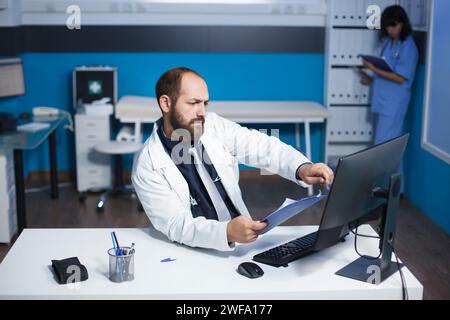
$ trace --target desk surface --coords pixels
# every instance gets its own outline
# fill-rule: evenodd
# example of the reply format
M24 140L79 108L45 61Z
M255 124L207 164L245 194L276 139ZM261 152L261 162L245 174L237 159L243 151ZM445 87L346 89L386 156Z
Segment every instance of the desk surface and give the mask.
M36 117L32 118L32 122L38 122L49 123L50 127L34 132L15 131L11 132L0 133L0 149L34 149L38 147L41 143L47 139L47 137L68 117L65 115L59 115L54 117Z
M132 242L136 242L135 269L135 281L118 284L109 281L107 249L111 247L110 229L25 229L8 254L0 265L0 299L195 299L401 299L401 280L398 272L393 276L378 286L341 277L333 273L358 257L353 248L353 235L348 236L347 241L325 250L295 261L286 268L277 268L260 264L265 273L263 277L256 279L249 279L237 274L236 269L241 262L250 261L254 254L287 241L317 230L316 226L278 227L251 244L238 246L234 252L226 253L203 249L196 249L169 242L158 232L153 229L119 229L115 230L121 244L128 245ZM89 279L81 283L78 289L56 283L50 269L51 259L63 259L76 255L89 271ZM410 299L421 299L423 287L405 267L404 271ZM376 254L378 244L376 240L364 238L358 238L358 249L365 254ZM373 232L369 226L361 226L360 233ZM160 263L165 258L177 259L172 262Z
M307 120L311 122L322 122L328 117L329 113L327 109L318 103L309 101L218 101L212 100L208 108L208 111L217 113L221 116L233 121L243 123L291 123L304 122ZM123 122L134 122L139 119L142 122L155 122L162 116L159 108L153 104L157 103L155 99L142 97L126 96L120 99L116 107L116 116Z

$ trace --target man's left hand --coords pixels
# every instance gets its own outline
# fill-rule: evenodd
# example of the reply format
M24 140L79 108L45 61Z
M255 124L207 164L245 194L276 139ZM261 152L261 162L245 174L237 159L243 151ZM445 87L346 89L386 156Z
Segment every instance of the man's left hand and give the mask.
M320 184L331 185L333 181L334 175L333 171L325 164L321 163L315 164L305 164L300 167L297 172L298 177L299 177L306 183L312 185L316 184Z

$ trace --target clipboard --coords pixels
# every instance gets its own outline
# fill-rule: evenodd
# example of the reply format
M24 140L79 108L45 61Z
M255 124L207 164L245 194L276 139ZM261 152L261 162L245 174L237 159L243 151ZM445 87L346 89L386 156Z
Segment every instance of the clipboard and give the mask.
M392 67L388 64L386 60L375 56L367 55L358 55L358 57L360 57L365 60L373 64L375 67L384 71L393 72L393 71Z
M264 228L260 234L266 233L275 227L279 225L294 216L302 212L316 203L327 197L327 195L323 195L320 191L319 194L314 196L295 201L296 200L286 199L282 206L278 209L264 218L261 222L266 222L268 225Z

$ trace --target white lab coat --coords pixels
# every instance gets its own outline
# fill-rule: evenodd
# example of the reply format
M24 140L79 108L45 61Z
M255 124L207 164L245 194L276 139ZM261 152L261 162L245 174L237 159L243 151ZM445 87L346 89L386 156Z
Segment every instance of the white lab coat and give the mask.
M187 182L165 150L157 133L157 125L155 124L152 134L145 143L142 149L135 159L133 167L132 180L137 194L145 211L154 227L165 235L172 241L195 247L211 248L222 251L233 251L234 245L227 242L227 221L208 220L203 217L193 218L190 207L190 195ZM214 113L207 113L205 120L204 132L200 139L220 178L229 197L240 214L251 217L243 200L239 184L239 162L275 173L304 187L308 186L296 178L296 171L299 166L310 161L294 148L281 142L278 138L268 136L255 130L251 130L221 117Z

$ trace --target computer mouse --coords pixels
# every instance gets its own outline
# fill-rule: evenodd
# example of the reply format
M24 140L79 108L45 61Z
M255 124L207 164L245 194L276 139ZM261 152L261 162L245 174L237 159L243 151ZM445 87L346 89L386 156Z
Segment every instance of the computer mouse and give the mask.
M237 271L240 274L244 276L252 279L261 277L264 273L260 266L254 263L250 262L244 262L239 265Z

